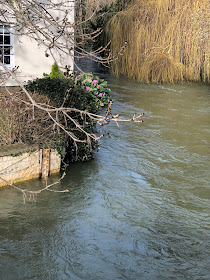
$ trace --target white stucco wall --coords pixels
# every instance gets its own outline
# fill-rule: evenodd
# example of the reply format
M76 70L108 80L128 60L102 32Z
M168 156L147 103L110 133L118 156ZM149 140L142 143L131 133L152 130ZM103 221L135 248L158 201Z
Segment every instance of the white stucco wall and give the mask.
M13 65L18 66L18 70L15 72L18 79L23 83L29 80L43 77L43 73L51 73L51 67L54 62L53 56L46 57L45 54L46 47L37 45L36 41L32 39L25 35L21 36L19 35L13 35L14 45L14 61ZM54 50L54 55L56 60L61 66L65 67L65 65L69 65L71 70L73 70L73 51L71 51L71 55L63 54L62 52L62 58ZM72 2L73 7L70 11L68 18L70 22L74 23L74 6ZM17 82L10 77L7 81L6 85L13 86L17 85ZM62 18L62 12L58 11L57 12L53 11L53 17L55 18L57 17ZM60 0L53 0L58 1Z

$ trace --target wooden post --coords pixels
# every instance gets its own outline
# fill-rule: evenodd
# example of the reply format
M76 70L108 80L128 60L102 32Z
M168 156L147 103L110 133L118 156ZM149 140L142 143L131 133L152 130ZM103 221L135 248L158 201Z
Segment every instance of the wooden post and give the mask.
M39 178L43 177L42 176L42 172L43 158L43 151L44 150L40 149L39 158Z
M49 175L49 171L50 165L49 167L50 161L50 149L44 149L43 152L43 157L42 172L42 178L47 178Z

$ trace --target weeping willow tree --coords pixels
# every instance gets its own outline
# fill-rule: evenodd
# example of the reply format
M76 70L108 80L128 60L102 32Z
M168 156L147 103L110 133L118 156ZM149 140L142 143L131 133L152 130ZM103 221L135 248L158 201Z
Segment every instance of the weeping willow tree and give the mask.
M210 66L209 62L210 54L209 46L210 20L210 7L209 0L132 0L130 6L125 10L120 12L111 19L108 24L106 30L109 39L111 39L111 49L112 53L117 53L126 40L128 42L123 55L113 62L111 66L112 72L116 75L124 75L135 79L142 82L167 83L172 83L184 81L201 81L209 83L210 79Z

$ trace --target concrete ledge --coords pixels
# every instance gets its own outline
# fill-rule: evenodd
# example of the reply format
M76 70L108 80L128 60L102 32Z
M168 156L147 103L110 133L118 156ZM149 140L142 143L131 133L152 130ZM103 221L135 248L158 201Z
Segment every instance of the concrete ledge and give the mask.
M61 157L56 150L44 149L40 149L30 152L24 152L29 149L36 148L31 146L27 146L22 147L19 145L15 147L12 145L10 145L14 147L7 147L5 152L5 150L0 148L0 177L12 184L19 182L28 180L36 178L45 177L49 176L51 174L59 173L61 165ZM8 184L0 179L0 187ZM11 154L15 155L17 156L11 156ZM17 154L22 153L19 155Z
M2 157L12 155L16 155L21 154L25 152L28 152L38 150L38 146L36 145L29 145L22 143L18 143L14 144L5 146L0 146L0 157Z

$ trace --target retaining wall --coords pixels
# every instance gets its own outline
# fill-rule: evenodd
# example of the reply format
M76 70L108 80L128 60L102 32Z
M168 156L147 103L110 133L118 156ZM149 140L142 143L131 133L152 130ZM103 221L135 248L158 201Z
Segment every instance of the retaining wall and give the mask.
M42 150L37 150L33 152L25 152L20 155L16 156L6 155L0 156L0 183L0 187L8 184L1 179L2 178L12 184L19 182L36 178L46 177L52 174L58 173L60 171L61 163L61 158L59 154L58 154L56 150L44 149L40 149Z

